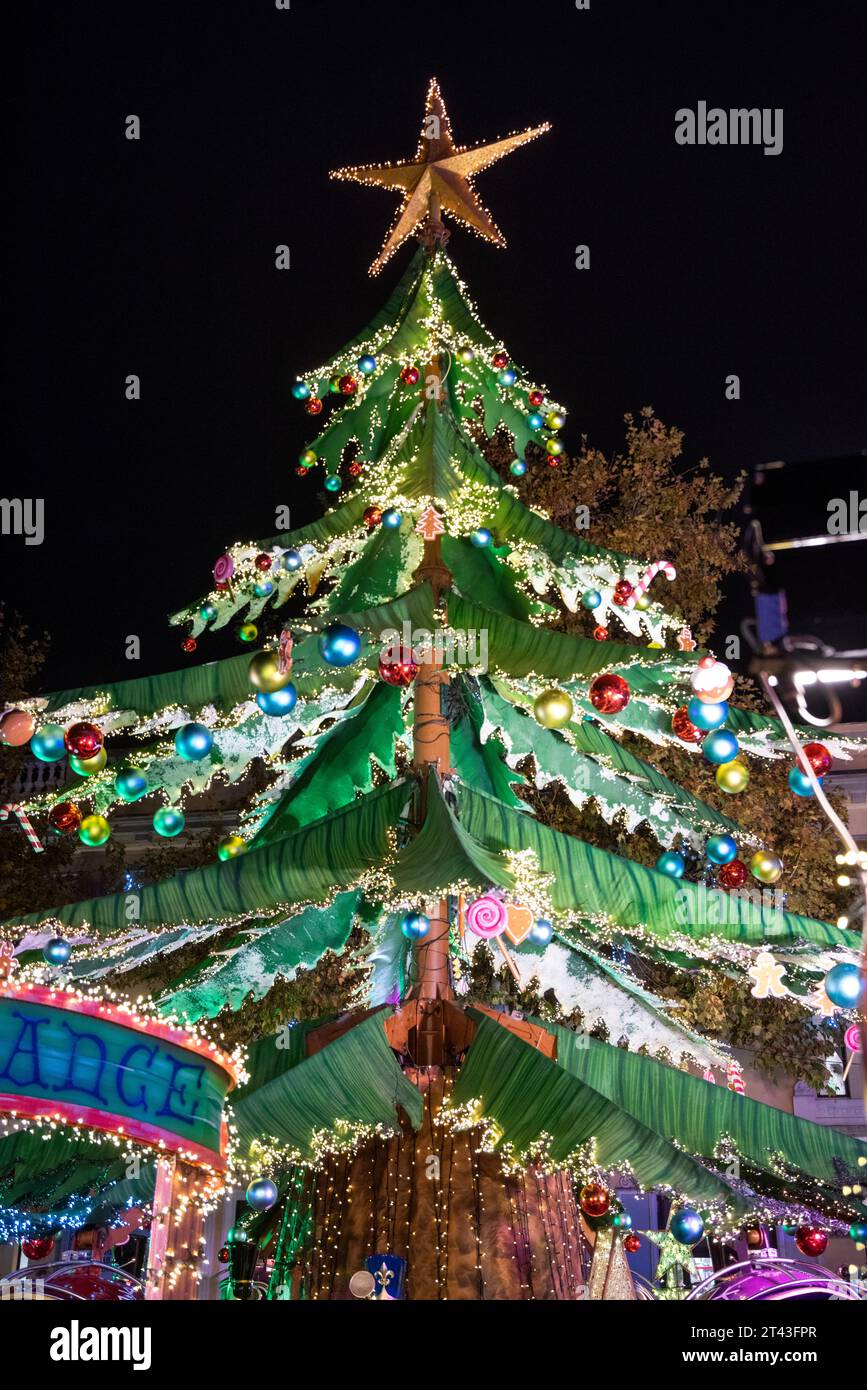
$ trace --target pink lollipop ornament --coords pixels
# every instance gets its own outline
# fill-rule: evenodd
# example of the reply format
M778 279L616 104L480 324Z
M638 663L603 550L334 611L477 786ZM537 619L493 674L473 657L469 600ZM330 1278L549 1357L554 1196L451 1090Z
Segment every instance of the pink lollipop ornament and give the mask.
M491 895L484 895L473 902L468 908L466 914L466 926L475 934L484 939L492 939L502 935L506 928L508 918L506 905L499 899Z
M227 553L219 557L213 567L213 574L216 584L226 587L231 591L231 581L235 571L234 561L231 555Z

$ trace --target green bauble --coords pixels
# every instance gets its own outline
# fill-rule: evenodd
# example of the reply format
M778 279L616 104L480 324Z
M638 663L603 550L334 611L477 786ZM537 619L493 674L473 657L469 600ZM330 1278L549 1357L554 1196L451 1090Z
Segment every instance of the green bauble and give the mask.
M749 770L744 763L736 759L720 765L716 769L716 782L720 790L728 794L738 794L745 790L749 782Z
M91 758L81 759L73 754L69 754L69 766L77 775L86 777L102 771L106 765L107 755L104 745Z
M567 692L556 689L548 689L540 694L534 702L533 712L537 721L545 727L551 729L559 729L569 723L573 716L574 710L573 702Z
M148 789L147 778L144 772L136 768L127 768L117 774L114 785L117 795L127 802L134 802L146 794Z
M179 809L173 807L165 806L158 809L153 816L153 827L158 834L166 838L171 838L181 833L185 824L185 817Z
M222 862L238 857L246 852L248 847L247 842L240 836L232 834L226 837L218 843L218 857Z
M328 475L325 479L324 486L327 491L334 493L339 492L343 486L339 475Z
M760 849L753 855L750 861L750 869L754 877L763 884L775 884L783 874L783 862L778 856Z
M79 828L79 838L83 844L93 847L101 846L110 838L111 828L106 818L99 815L91 815L84 818Z
M238 635L241 641L247 643L255 641L258 636L258 629L256 625L252 623L243 623L238 630Z
M257 653L251 658L248 669L250 682L259 690L269 693L281 689L291 681L291 669L281 673L279 666L279 654L275 651L262 651Z

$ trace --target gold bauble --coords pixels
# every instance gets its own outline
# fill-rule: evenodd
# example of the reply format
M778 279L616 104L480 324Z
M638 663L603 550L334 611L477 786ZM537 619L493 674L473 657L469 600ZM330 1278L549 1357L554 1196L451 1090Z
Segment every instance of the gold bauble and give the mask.
M545 727L551 729L559 729L568 724L574 715L574 708L572 700L566 692L556 689L549 689L539 694L534 703L533 710L536 720Z
M107 752L103 745L97 753L87 759L82 759L73 754L69 755L69 763L72 770L80 776L91 776L103 770L107 762Z
M761 849L753 855L750 861L750 870L754 877L763 884L775 884L783 874L783 864L781 859L777 856Z
M231 834L218 843L218 857L222 862L238 857L246 852L248 848L247 840L240 836Z
M250 681L258 690L269 693L282 689L291 681L291 671L281 672L279 668L279 657L277 651L260 651L251 658L248 669Z
M737 759L718 766L716 773L716 782L720 790L728 794L736 794L745 790L749 782L749 770L745 764Z

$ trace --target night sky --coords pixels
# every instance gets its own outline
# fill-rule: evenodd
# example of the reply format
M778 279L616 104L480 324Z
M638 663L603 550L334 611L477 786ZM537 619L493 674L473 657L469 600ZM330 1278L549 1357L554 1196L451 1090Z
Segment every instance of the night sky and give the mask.
M380 308L412 251L405 246L376 281L365 273L394 214L395 194L328 181L332 167L413 155L429 77L439 77L458 143L475 143L549 119L555 130L479 177L477 188L510 242L502 252L455 228L449 248L488 326L503 336L515 358L570 408L567 447L584 431L604 450L621 443L623 413L651 403L662 418L685 429L687 458L707 456L725 476L771 459L804 460L859 454L866 444L863 4L730 3L720 6L593 0L587 13L565 0L529 4L342 4L297 0L283 13L270 2L34 6L26 94L20 107L25 163L11 204L28 215L27 256L17 263L27 295L14 412L17 440L1 491L46 498L46 538L41 548L4 536L2 593L36 630L52 633L47 688L173 669L187 662L164 616L209 588L212 561L232 540L273 535L275 507L289 503L296 525L318 516L317 485L292 471L310 422L288 393L293 377L329 357ZM674 142L675 110L698 104L784 108L784 152L775 158L756 147L683 148ZM123 648L128 633L143 638L142 660L131 668ZM142 376L142 401L124 400L126 374ZM205 659L238 649L205 638L198 651ZM591 271L573 269L576 244L590 244ZM290 245L292 270L274 269L274 247ZM142 140L123 138L127 114L141 116ZM724 399L727 374L740 375L742 400ZM804 528L824 529L824 515L810 514Z

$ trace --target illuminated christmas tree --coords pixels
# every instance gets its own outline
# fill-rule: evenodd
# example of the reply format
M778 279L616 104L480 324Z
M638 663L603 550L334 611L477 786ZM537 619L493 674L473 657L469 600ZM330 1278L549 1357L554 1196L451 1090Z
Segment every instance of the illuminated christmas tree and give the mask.
M473 175L545 131L544 126L469 150L456 148L437 83L430 84L418 154L404 163L341 170L336 176L400 190L404 203L372 269L376 273L411 235L420 243L381 313L330 360L297 380L292 393L319 429L299 458L298 474L319 470L335 504L318 522L262 541L234 543L215 563L210 591L174 616L192 663L176 673L63 691L24 703L20 712L38 758L69 761L80 780L20 808L37 828L105 844L117 806L152 797L154 833L171 838L184 830L184 805L221 778L234 784L257 759L270 775L210 864L151 886L8 921L4 930L23 955L53 935L75 944L68 970L82 987L107 976L122 991L126 972L195 943L219 943L155 1000L160 1011L196 1023L245 1008L333 952L357 967L356 1010L337 1019L302 1019L251 1046L248 1082L233 1099L239 1170L272 1177L284 1201L251 1228L276 1237L279 1289L338 1298L366 1258L386 1252L406 1259L410 1297L579 1297L594 1218L575 1193L623 1174L702 1210L708 1231L735 1230L748 1219L802 1220L809 1211L846 1225L858 1214L841 1192L865 1151L855 1140L759 1104L727 1087L728 1052L679 1022L676 1008L641 984L641 961L753 978L756 998L785 993L808 1009L830 966L853 966L858 945L851 931L785 911L772 891L783 865L736 817L736 796L749 780L748 756L781 760L789 746L778 722L728 703L733 681L725 665L697 647L666 592L676 570L664 554L632 558L591 544L528 507L485 456L484 443L500 432L511 440L513 477L559 463L566 412L484 325L446 252L445 213L496 244L503 240L473 188ZM653 833L661 852L654 870L541 824L519 790L557 782L574 802ZM494 946L514 978L629 1045L618 1048L558 1021L463 1005L476 947ZM687 748L711 764L733 810L719 811L656 770L653 747ZM226 661L198 661L209 632L235 623L248 650ZM594 613L593 637L566 635L550 626L554 600ZM112 735L136 741L136 753L111 756ZM827 751L815 743L805 755L819 772ZM366 929L362 951L348 943L358 922Z

